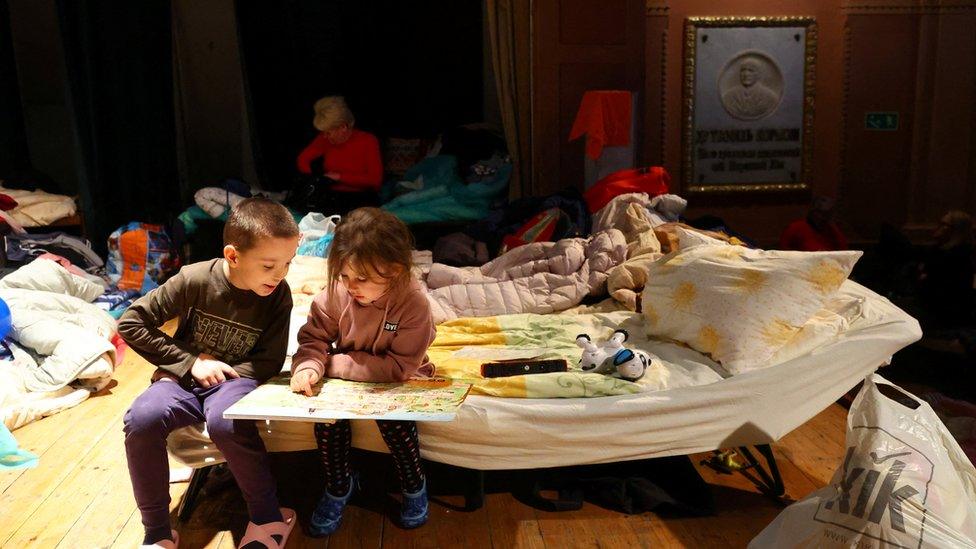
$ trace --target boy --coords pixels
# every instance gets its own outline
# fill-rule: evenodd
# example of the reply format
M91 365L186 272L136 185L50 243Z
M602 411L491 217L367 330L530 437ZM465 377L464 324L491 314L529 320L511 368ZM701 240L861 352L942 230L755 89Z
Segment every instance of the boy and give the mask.
M223 258L188 265L163 285L135 302L119 320L119 333L133 349L157 367L150 386L135 401L124 417L125 445L131 481L145 530L144 544L154 547L176 548L179 536L169 525L169 495L166 438L172 430L206 420L211 439L222 452L246 500L250 519L242 545L257 541L267 547L283 547L296 518L293 510L279 507L267 453L253 421L225 420L222 412L279 371L285 358L292 299L285 277L298 244L299 231L289 211L281 205L264 198L248 198L234 208L225 225ZM174 337L167 336L158 328L175 316L180 321Z

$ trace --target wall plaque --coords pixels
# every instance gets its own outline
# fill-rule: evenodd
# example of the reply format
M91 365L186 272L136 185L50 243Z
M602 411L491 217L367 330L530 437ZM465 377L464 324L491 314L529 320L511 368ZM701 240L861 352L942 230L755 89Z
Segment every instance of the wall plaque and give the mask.
M685 33L684 161L683 166L685 191L696 192L803 190L808 187L811 166L816 38L815 18L810 17L694 17L686 20Z

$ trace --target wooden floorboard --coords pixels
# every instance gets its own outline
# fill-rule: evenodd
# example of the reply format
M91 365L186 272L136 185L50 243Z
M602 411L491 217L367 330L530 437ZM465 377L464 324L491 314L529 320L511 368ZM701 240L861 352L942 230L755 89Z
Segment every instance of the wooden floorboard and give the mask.
M489 529L494 547L519 547L527 549L542 549L546 548L536 511L531 507L513 502L510 494L488 494L485 503L487 511Z
M18 540L33 543L31 531L38 529L38 522L53 513L63 517L62 506L84 506L67 526L71 527L91 502L72 490L79 486L84 489L94 486L98 477L122 479L125 483L120 491L131 495L122 446L121 422L125 409L143 387L151 368L132 352L116 372L116 383L72 409L28 425L16 431L15 437L23 447L40 455L39 467L21 471L16 480L4 489L0 497L0 509L16 511L0 513L0 545L15 547ZM59 524L46 533L35 533L46 541L51 541L57 532L66 532L63 527L70 518L56 518ZM105 454L106 443L113 445L115 454ZM36 435L37 431L52 437L46 441ZM63 429L51 428L61 422L69 424ZM60 542L60 537L47 547L52 547ZM88 471L82 468L101 468Z
M782 510L784 504L762 495L741 475L724 475L698 463L710 454L700 454L689 457L711 490L716 504L716 515L703 517L669 517L650 513L627 515L586 503L580 511L544 512L521 503L505 490L487 493L484 507L474 512L462 511L463 497L439 494L431 505L431 522L418 530L404 530L395 525L396 504L388 480L378 479L348 507L341 529L329 539L308 538L299 524L289 541L288 548L327 547L331 549L396 547L481 549L515 547L533 549L575 547L623 548L642 547L743 547ZM145 388L152 368L131 352L116 373L116 384L72 409L25 426L13 433L22 447L41 456L38 468L0 473L0 547L137 547L142 539L142 524L131 493L123 446L122 417L132 400ZM795 500L828 483L844 454L846 410L835 404L772 446L787 488L786 500ZM247 519L243 501L234 484L212 486L213 479L189 522L176 525L175 510L186 488L186 483L171 484L172 515L184 549L197 547L232 548L241 540ZM299 521L306 522L317 494L300 498Z

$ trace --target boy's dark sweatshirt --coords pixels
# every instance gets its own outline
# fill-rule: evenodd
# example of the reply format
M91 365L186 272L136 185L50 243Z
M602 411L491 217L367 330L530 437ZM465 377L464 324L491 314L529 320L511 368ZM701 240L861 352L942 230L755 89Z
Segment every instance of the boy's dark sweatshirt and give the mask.
M119 319L119 333L131 348L157 367L179 377L183 386L190 386L192 379L188 373L200 353L209 354L233 367L242 377L255 379L262 383L280 372L287 349L288 327L292 306L292 298L287 282L283 280L271 295L263 297L251 291L234 287L224 274L222 258L189 265L161 286L135 302ZM159 329L167 320L179 317L179 326L172 338Z

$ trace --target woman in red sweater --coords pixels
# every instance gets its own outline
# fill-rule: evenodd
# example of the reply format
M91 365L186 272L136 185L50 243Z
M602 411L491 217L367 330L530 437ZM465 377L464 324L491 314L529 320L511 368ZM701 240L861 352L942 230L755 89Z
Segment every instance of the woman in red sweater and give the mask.
M343 214L358 207L379 205L378 194L382 181L383 171L378 140L374 135L354 128L355 120L343 97L330 95L315 102L313 124L321 133L297 156L298 171L307 175L313 175L312 163L322 157L322 177L317 178L305 204L310 209L319 209L326 214Z
M806 218L796 220L789 225L780 236L780 250L815 251L835 251L848 249L848 241L834 221L834 201L830 198L821 196L814 199L813 204Z

